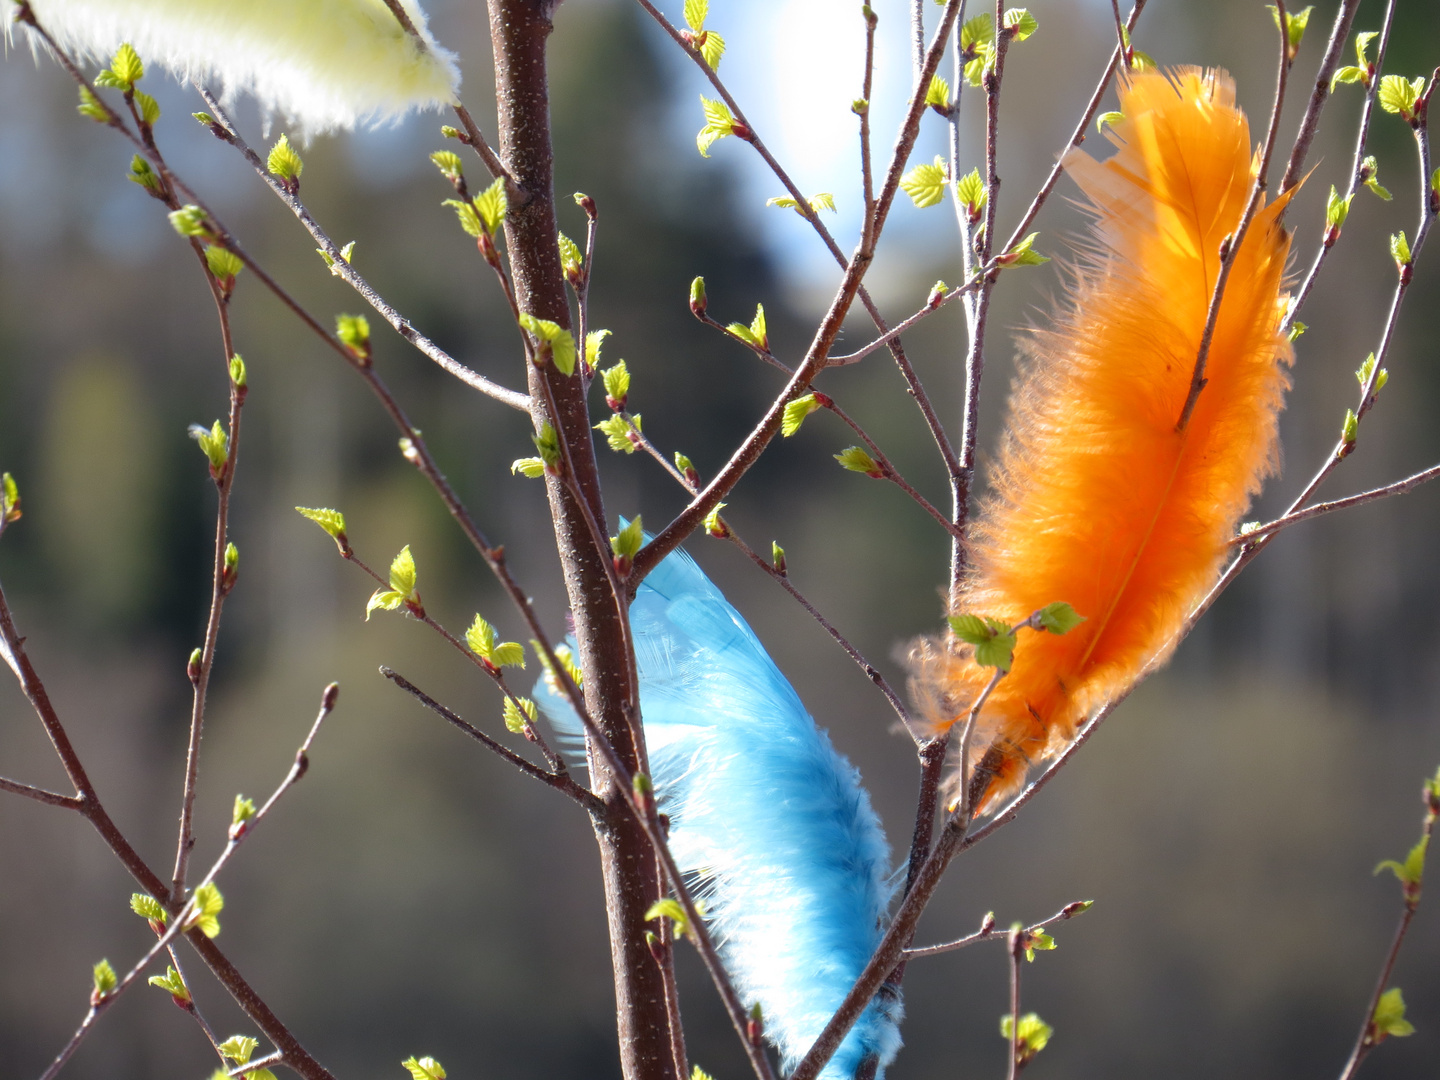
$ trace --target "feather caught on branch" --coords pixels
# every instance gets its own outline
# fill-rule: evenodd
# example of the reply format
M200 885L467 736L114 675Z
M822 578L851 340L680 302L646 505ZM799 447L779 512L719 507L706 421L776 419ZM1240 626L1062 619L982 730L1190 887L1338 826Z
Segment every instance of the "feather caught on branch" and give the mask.
M648 575L629 610L640 678L643 725L659 807L671 819L670 846L682 871L693 876L728 969L744 1002L762 1006L765 1036L779 1048L787 1071L808 1050L865 966L881 937L892 890L887 841L856 769L832 747L745 621L687 554L677 550ZM899 992L887 988L871 1003L820 1075L825 1080L852 1080L863 1061L875 1058L879 1077L899 1049ZM579 719L555 688L544 679L536 689L536 701L573 750L584 741Z
M1242 219L1257 168L1247 121L1234 102L1234 85L1224 72L1186 69L1135 74L1121 90L1121 112L1110 138L1119 151L1103 163L1073 149L1063 162L1087 198L1095 219L1091 239L1051 325L1031 332L990 494L973 527L969 571L951 602L951 611L1017 622L1050 602L1066 601L1088 620L1064 636L1028 632L1019 638L1012 667L982 708L970 749L977 809L984 813L1020 787L1029 766L1063 751L1085 719L1166 658L1186 618L1215 581L1238 522L1277 460L1276 430L1293 351L1279 331L1289 238L1279 222L1288 195L1259 209L1235 257L1209 351L1206 382L1187 425L1176 425L1187 397L1224 248ZM912 691L928 724L938 732L962 720L994 672L975 663L971 649L949 639L921 641L912 651Z
M252 93L267 113L278 113L299 125L307 134L397 118L410 110L451 103L461 81L454 56L434 43L417 0L400 0L421 39L409 35L383 0L28 0L35 16L62 48L90 60L105 62L123 44L131 44L143 60L165 68L183 80L218 81L225 94Z

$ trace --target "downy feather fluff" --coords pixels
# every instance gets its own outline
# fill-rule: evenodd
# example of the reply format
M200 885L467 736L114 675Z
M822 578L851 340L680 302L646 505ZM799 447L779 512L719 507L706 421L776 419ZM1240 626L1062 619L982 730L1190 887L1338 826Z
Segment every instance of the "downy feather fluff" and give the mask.
M681 869L695 880L725 961L743 1001L762 1005L766 1036L779 1048L788 1072L817 1037L879 943L890 897L888 845L856 769L831 746L744 620L686 553L676 551L648 576L629 609L640 676L643 723L659 806L671 819L670 844ZM873 1001L821 1074L827 1080L850 1080L865 1057L877 1055L882 1071L899 1049L900 1002L891 997ZM582 736L577 716L544 680L536 697L555 728L572 739Z
M219 82L227 97L243 91L254 95L266 111L283 115L310 133L399 117L409 110L452 102L461 78L453 55L438 47L427 31L425 15L416 0L401 1L428 48L423 48L402 28L383 0L30 0L37 19L67 51L104 63L122 43L131 43L146 63L163 66L182 79Z
M1190 68L1132 75L1120 92L1122 115L1111 137L1119 152L1102 163L1076 150L1064 160L1095 214L1093 236L1051 326L1031 333L990 495L974 524L968 572L950 609L1017 622L1051 601L1068 601L1087 621L1064 636L1021 631L1011 669L982 709L971 751L984 812L1019 788L1028 766L1063 751L1084 719L1168 655L1188 614L1216 581L1229 541L1251 499L1277 464L1276 428L1293 352L1279 330L1288 237L1279 222L1284 196L1259 209L1235 258L1209 352L1205 386L1186 429L1177 431L1204 329L1223 239L1238 229L1256 168L1248 125L1234 102L1234 85L1225 73ZM995 670L975 665L969 648L922 641L912 653L913 689L927 721L938 731L962 719Z

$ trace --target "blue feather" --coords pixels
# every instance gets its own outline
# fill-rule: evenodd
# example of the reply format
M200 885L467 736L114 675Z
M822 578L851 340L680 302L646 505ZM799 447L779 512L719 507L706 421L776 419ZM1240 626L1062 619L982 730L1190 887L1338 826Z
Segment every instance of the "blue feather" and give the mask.
M682 871L692 876L741 999L762 1005L767 1036L779 1048L788 1072L811 1045L857 978L881 937L891 894L888 843L856 770L819 730L752 630L689 556L677 550L650 573L631 606L644 726L658 802L671 821L670 844ZM900 1047L898 998L877 999L866 1010L821 1075L826 1080L851 1080L864 1058L876 1056L882 1073ZM536 698L561 735L580 736L578 717L544 680Z

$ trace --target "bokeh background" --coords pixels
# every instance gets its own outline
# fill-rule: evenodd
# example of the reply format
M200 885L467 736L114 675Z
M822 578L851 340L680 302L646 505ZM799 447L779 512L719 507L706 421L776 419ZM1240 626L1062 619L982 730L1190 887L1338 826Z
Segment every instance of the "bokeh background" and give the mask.
M378 566L409 542L429 609L458 630L479 609L513 637L522 627L425 484L398 456L395 433L359 382L243 274L234 313L251 380L233 521L243 572L227 608L203 754L197 866L220 850L235 793L267 794L283 774L329 679L342 683L341 704L314 748L312 770L224 872L223 946L300 1038L341 1077L397 1077L406 1055L433 1053L458 1077L618 1076L597 855L583 816L423 712L376 673L388 663L478 723L499 730L497 695L425 628L395 615L362 620L370 585L293 506L338 506L361 555ZM1339 1073L1400 908L1395 883L1370 872L1416 839L1419 783L1440 762L1440 486L1293 529L1281 537L1204 621L1166 672L1141 689L1019 821L959 860L922 926L925 942L969 931L989 909L1004 923L1096 899L1025 972L1024 1001L1058 1028L1035 1077L1307 1077ZM74 85L16 43L0 66L0 461L22 483L25 517L0 543L0 576L38 665L113 815L157 868L171 864L190 694L184 663L203 630L215 495L186 425L223 415L226 381L209 295L159 206L126 180L128 145L74 113ZM762 204L777 189L733 139L697 157L697 75L624 0L565 0L551 47L559 191L589 191L602 213L592 312L635 376L631 400L653 439L712 474L780 385L777 374L690 319L685 290L699 273L721 320L746 318L763 301L779 355L798 356L837 276L800 220ZM849 434L820 415L767 455L731 498L726 517L757 547L778 538L797 584L897 683L896 649L940 622L945 536L897 491L834 467ZM425 156L442 145L434 114L356 137L315 139L306 150L305 199L381 291L453 354L512 386L523 383L517 342L489 273L440 201L450 193ZM8 796L0 802L0 1076L37 1076L83 1015L91 964L105 955L122 971L149 945L149 931L126 908L133 884L87 826L67 814ZM737 0L714 4L711 21L732 43L722 69L806 190L834 191L847 247L858 201L849 100L859 93L859 4ZM1253 516L1282 507L1323 458L1356 391L1351 373L1377 339L1393 277L1385 236L1413 226L1418 189L1409 132L1380 115L1371 140L1394 203L1359 194L1339 248L1307 310L1284 433L1286 466ZM524 418L458 387L374 319L377 362L556 633L565 608L540 485L510 475L509 461L531 452ZM760 633L811 709L864 774L897 847L909 837L917 769L881 698L800 609L727 545L698 538L688 545ZM1007 233L1064 140L1110 46L1108 5L1098 0L1033 0L1041 29L1006 66L1000 226ZM245 165L186 117L199 100L156 74L162 147L265 264L321 318L361 307ZM1425 252L1389 359L1392 381L1326 496L1363 489L1440 460L1437 253ZM1000 1076L1006 967L998 946L912 965L900 1077ZM1161 62L1227 66L1253 118L1268 114L1274 28L1258 2L1151 0L1136 41ZM105 1016L64 1075L111 1080L207 1076L215 1061L192 1023L158 991L140 988ZM1419 1033L1384 1046L1364 1067L1373 1079L1434 1077L1440 1054L1440 912L1423 906L1396 973ZM934 499L944 478L893 366L880 356L822 379ZM936 277L959 278L951 212L901 207L870 283L892 318L914 309ZM1325 191L1346 172L1360 95L1350 87L1331 106L1293 222L1300 261L1313 253ZM0 774L57 788L65 782L36 720L9 679L0 681ZM697 962L681 959L692 1058L721 1079L745 1076L744 1060ZM486 127L491 76L483 5L432 0L434 29L465 61L467 100ZM603 451L608 511L665 521L682 498L652 464ZM962 323L949 309L906 340L946 418L957 420ZM903 2L882 0L877 145L887 146L908 80ZM1401 2L1388 70L1414 77L1440 62L1440 8ZM1002 282L993 325L1006 332L1044 319L1061 260ZM1013 366L1011 335L992 335L981 445L995 445ZM1335 5L1324 0L1295 68L1292 132ZM192 958L196 998L222 1035L250 1028ZM1075 209L1056 197L1041 215L1042 249L1060 254L1082 226ZM942 149L942 122L928 115L917 160ZM979 96L970 98L966 140L977 163ZM1377 29L1382 5L1366 0L1357 27ZM562 208L562 228L581 236L580 211ZM239 109L254 143L263 119Z

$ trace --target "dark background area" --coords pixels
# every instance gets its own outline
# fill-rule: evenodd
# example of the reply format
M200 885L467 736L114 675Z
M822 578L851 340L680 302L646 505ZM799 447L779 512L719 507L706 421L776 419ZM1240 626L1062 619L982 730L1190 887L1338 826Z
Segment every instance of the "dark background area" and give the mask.
M233 309L251 380L233 515L242 579L227 605L202 761L197 868L221 850L235 792L265 796L284 774L328 680L342 683L340 705L313 750L311 770L224 871L223 947L306 1045L340 1077L398 1077L402 1057L431 1053L458 1077L616 1077L608 950L593 840L577 808L483 753L379 678L388 663L477 723L500 731L498 695L424 627L395 615L362 620L370 585L293 506L339 507L358 553L378 568L409 542L428 609L458 631L478 609L513 638L523 627L425 483L397 454L394 431L359 381L244 274ZM1301 1078L1339 1073L1400 909L1396 884L1369 871L1417 838L1419 781L1440 763L1439 486L1297 527L1280 538L1204 621L1167 670L1135 694L1020 820L958 861L921 927L924 942L966 933L991 909L1001 922L1038 919L1081 897L1097 902L1025 970L1024 1001L1058 1029L1030 1076ZM226 380L209 294L159 205L123 179L131 151L118 137L75 115L73 84L13 45L0 73L0 465L20 480L26 516L0 542L0 576L34 658L111 812L156 868L171 865L190 697L184 661L203 633L215 495L185 425L223 415ZM617 0L566 0L552 45L558 189L594 195L602 216L591 312L635 377L630 401L659 447L684 450L711 476L781 385L779 374L692 320L685 302L691 277L706 276L712 313L729 322L765 303L776 353L798 358L828 297L793 279L765 230L789 228L740 203L742 146L725 139L706 162L693 151L696 85L636 8ZM839 470L830 459L851 434L822 414L766 454L729 501L725 516L756 548L780 541L797 585L897 683L904 642L939 628L946 537L896 489ZM375 134L315 140L305 151L304 199L378 289L455 356L512 387L523 383L517 339L491 275L440 202L450 191L424 157L442 144L433 114ZM37 1076L83 1016L91 964L104 955L123 973L152 940L126 903L134 885L87 825L59 810L0 798L0 1077ZM1352 372L1377 340L1394 278L1385 237L1414 227L1417 184L1411 136L1394 116L1379 115L1370 141L1394 203L1359 194L1339 248L1306 311L1284 431L1285 468L1251 516L1279 511L1323 460L1356 393ZM378 365L557 634L565 608L541 485L509 474L510 460L531 453L526 418L461 388L372 317ZM911 747L864 678L794 603L727 545L697 537L688 546L755 627L818 720L862 770L897 848L909 838L916 772ZM1036 0L1042 30L1007 65L1000 227L1006 235L1067 135L1110 45L1107 4ZM187 118L200 101L156 73L162 148L255 254L323 320L362 303L321 265L308 238L237 157ZM1002 1075L1005 962L997 945L912 965L898 1078ZM1422 258L1388 363L1392 379L1327 497L1383 483L1440 460L1436 251ZM1273 27L1260 4L1151 0L1136 41L1162 62L1227 66L1258 129L1272 94ZM206 1076L216 1062L193 1023L156 990L138 987L105 1016L64 1075L75 1080ZM818 384L861 420L921 491L942 502L943 473L892 363L881 353ZM1373 1080L1434 1077L1440 1053L1440 915L1423 905L1396 973L1419 1033L1383 1046L1363 1067ZM960 277L950 210L903 208L872 280L893 319L917 307L933 279ZM1010 330L1041 320L1062 282L1057 263L1004 280L996 298L981 444L995 445L1013 365ZM1309 267L1326 190L1347 171L1361 93L1351 86L1331 106L1295 211L1297 267ZM681 957L691 1057L721 1080L744 1077L747 1066L698 962ZM0 775L58 788L65 779L21 694L0 679ZM608 510L663 524L684 499L652 463L602 448ZM957 429L963 320L950 308L906 339L927 386ZM488 131L489 57L482 6L434 3L436 33L465 59L466 99ZM1440 62L1440 8L1402 3L1387 70L1414 77ZM251 1028L193 957L187 967L199 1003L223 1036ZM1293 78L1287 145L1334 12L1319 4ZM1082 219L1061 197L1041 214L1042 248L1060 254ZM794 62L857 85L797 42ZM929 115L917 161L940 148L941 120ZM901 33L905 4L877 4L885 31ZM562 198L562 229L578 239L583 215ZM1377 30L1382 4L1367 0L1356 27ZM242 107L245 131L260 144L260 118ZM856 199L854 178L836 177L837 197Z

